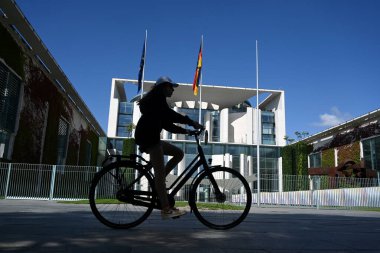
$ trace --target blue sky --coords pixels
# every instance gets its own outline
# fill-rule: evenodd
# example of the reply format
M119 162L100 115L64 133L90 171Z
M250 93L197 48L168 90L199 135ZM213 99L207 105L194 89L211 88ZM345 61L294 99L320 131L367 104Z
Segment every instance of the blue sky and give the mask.
M203 64L203 84L256 88L255 41L259 41L259 87L266 89L280 89L285 91L287 135L294 138L294 131L305 131L314 134L337 124L380 108L379 102L380 86L380 1L374 0L207 0L155 0L133 1L68 0L62 1L40 0L15 0L25 15L105 131L107 127L111 79L115 77L137 79L142 47L146 28L148 33L147 58L145 80L155 80L163 74L178 82L191 83L193 79L201 35L204 35Z

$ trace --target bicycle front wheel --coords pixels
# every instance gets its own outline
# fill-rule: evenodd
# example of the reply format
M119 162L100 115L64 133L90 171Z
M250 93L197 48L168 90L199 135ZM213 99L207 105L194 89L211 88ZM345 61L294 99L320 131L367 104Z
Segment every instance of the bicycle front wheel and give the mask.
M137 226L145 220L151 213L154 207L156 197L154 192L152 192L153 181L150 175L142 167L131 161L122 161L113 163L102 169L94 178L90 187L89 200L92 212L99 221L108 226L114 228L129 228Z
M192 208L196 217L205 225L214 229L229 229L238 225L245 219L249 212L252 201L252 196L250 188L244 177L239 173L231 168L221 167L216 167L201 174L196 180L190 194L190 205ZM217 185L217 190L214 186L212 182L214 178Z

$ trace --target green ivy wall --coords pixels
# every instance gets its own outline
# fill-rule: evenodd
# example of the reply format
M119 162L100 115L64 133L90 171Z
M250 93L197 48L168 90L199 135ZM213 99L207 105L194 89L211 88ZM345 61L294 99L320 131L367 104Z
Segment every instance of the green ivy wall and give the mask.
M281 156L283 159L283 175L308 175L308 154L312 151L312 146L307 144L303 142L297 142L297 143L286 146L281 149Z
M330 148L322 151L322 159L321 163L323 168L330 167L335 167L335 152L334 148Z
M358 141L355 142L347 145L342 146L337 148L338 150L338 164L342 164L347 160L353 160L354 162L359 164L360 162L360 142Z

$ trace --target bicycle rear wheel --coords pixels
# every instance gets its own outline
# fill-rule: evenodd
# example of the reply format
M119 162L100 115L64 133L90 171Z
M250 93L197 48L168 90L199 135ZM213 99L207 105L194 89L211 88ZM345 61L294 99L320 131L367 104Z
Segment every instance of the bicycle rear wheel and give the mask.
M113 163L104 168L99 172L95 176L90 187L89 200L92 212L99 221L108 226L114 228L129 228L137 226L145 220L151 213L154 207L156 197L154 191L152 193L153 181L150 175L140 166L134 162L130 161L122 161ZM137 198L140 202L136 202Z
M214 229L229 229L238 225L245 219L250 209L252 201L252 196L250 188L244 177L236 171L232 169L224 167L216 167L207 172L202 173L196 180L190 194L190 205L192 208L196 217L205 225ZM216 190L210 180L211 176L214 178L218 186L219 190Z

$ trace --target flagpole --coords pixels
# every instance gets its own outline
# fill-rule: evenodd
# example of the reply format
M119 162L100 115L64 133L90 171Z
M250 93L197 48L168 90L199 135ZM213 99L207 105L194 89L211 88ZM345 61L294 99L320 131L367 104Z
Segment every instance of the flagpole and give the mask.
M260 123L260 119L259 100L259 81L258 62L258 42L256 39L256 96L257 112L256 110L257 116L257 130L256 128L257 136L257 204L259 208L260 206L260 201L261 203L260 196L260 170Z
M202 81L203 75L203 71L201 71L200 81L199 86L199 95L200 93L199 98L199 124L202 124L201 117L202 101L202 84L201 86L203 79ZM201 44L202 60L202 69L203 67L203 34L201 37Z
M144 89L144 79L145 71L146 57L146 53L147 37L147 31L146 29L144 44L144 64L142 72L141 90L141 98L143 97Z

